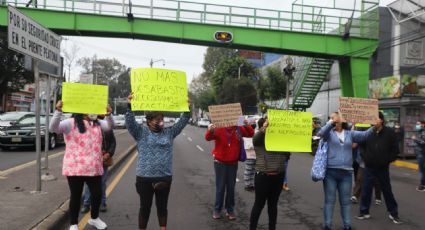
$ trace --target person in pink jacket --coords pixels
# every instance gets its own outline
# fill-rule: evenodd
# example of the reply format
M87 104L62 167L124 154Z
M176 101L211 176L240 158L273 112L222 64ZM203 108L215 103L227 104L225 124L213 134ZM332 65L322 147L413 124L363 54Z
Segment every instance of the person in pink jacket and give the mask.
M113 127L113 120L111 116L112 109L108 106L107 111L107 115L105 120L99 120L91 119L92 115L82 114L74 114L72 118L61 121L63 102L59 101L56 106L56 109L49 127L50 131L56 133L63 133L66 145L63 161L63 165L62 174L67 177L70 190L70 202L69 206L70 230L78 230L78 217L83 187L85 182L88 186L92 196L91 203L91 218L88 223L98 229L106 229L107 225L99 218L99 211L101 200L101 178L103 174L102 134L102 130L107 131Z

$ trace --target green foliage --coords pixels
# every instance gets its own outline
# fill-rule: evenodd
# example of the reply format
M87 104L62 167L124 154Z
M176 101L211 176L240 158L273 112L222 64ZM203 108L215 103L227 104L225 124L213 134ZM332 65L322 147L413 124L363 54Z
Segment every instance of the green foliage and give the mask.
M203 91L198 94L194 103L196 107L202 109L200 110L206 111L208 110L208 106L217 104L216 100L216 96L214 90L213 90L210 88Z
M258 90L259 98L264 101L265 100L278 100L284 98L286 94L286 81L284 76L280 69L276 67L270 67L266 69L266 76L261 77L258 83Z
M256 107L257 103L257 92L253 83L249 79L245 78L238 79L232 78L226 78L223 83L222 88L217 94L217 101L219 104L236 103L240 102L245 115L248 111L252 111L252 107Z
M222 48L214 47L208 47L206 53L204 57L204 60L203 67L205 71L204 74L208 77L213 75L217 68L220 63L224 60L231 59L229 58L235 57L236 51L233 49Z
M106 84L115 80L117 80L120 75L121 74L127 71L127 67L119 62L117 59L113 58L112 59L108 58L97 59L97 56L90 57L84 57L78 60L77 63L79 65L83 68L83 73L89 74L93 74L95 79L97 79L97 84Z
M24 56L14 51L8 49L7 34L5 33L0 33L0 92L4 93L9 92L17 91L23 88L24 85L33 82L33 77L32 73L24 68Z

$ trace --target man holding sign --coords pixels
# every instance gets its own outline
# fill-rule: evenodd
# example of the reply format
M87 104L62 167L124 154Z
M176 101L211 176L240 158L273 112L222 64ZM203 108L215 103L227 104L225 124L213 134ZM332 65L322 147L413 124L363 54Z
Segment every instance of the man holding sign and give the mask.
M128 97L129 107L125 116L128 131L137 142L138 156L136 172L136 189L140 198L139 221L139 229L146 229L147 227L154 195L155 195L159 225L161 230L166 230L168 212L167 208L172 179L173 141L181 132L187 124L190 117L185 76L180 71L156 69L137 69L132 71L131 81L133 93ZM179 121L172 127L164 128L164 114L157 111L163 111L184 112L180 117ZM151 111L146 114L147 126L139 125L136 121L134 114L131 110L147 110Z
M254 130L246 121L244 126L237 126L239 117L242 113L241 108L239 103L235 104L232 104L216 106L210 106L209 109L213 123L209 126L204 138L208 141L215 140L215 146L212 152L214 159L214 165L216 180L216 188L215 205L213 213L213 219L220 219L224 201L225 192L226 192L225 207L227 216L229 220L235 220L236 218L234 210L235 201L234 196L238 163L239 162L241 150L245 148L241 137L253 137L254 133Z

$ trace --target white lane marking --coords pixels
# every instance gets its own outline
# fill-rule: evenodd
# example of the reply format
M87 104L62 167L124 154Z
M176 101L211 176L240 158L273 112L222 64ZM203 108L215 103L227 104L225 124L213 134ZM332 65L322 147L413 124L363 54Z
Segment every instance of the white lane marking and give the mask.
M204 152L204 149L202 148L198 145L195 146L201 151Z
M237 182L241 181L237 178L236 177L236 182Z
M187 139L192 142L193 141L191 137L188 137Z
M182 133L184 137L185 135L186 137L186 133Z
M3 171L0 171L0 176L7 176L7 175L12 173L18 171L36 164L36 162L35 160L30 162L16 166ZM56 153L52 155L49 155L49 159L53 159L62 155L66 152L65 151L61 151L61 152ZM44 159L44 157L42 160L43 163Z
M0 176L0 179L7 179L7 177Z

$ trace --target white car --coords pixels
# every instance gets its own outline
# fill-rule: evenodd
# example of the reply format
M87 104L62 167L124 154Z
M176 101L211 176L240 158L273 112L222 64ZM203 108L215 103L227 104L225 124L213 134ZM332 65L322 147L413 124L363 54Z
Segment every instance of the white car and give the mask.
M135 116L136 122L140 125L142 125L144 121L144 116Z
M198 120L197 125L199 127L208 127L211 123L209 120L205 118L202 118Z
M113 116L114 121L115 125L115 128L126 128L125 117L121 115L117 115L119 116Z

